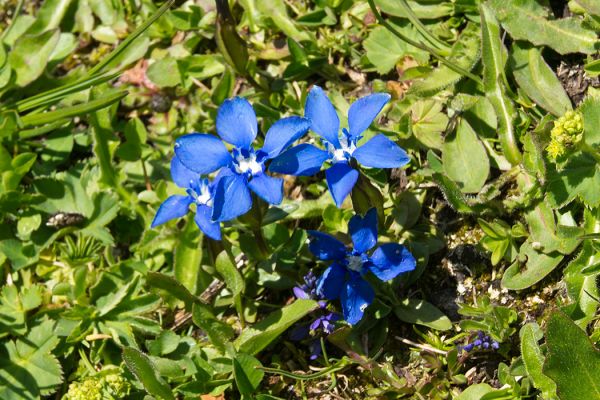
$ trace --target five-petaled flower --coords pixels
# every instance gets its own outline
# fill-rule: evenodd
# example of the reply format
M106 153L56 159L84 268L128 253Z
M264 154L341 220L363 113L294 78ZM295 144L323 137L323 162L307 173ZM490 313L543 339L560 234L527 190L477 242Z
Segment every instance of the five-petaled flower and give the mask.
M360 173L350 165L352 158L363 166L375 168L399 168L410 162L407 153L395 143L382 134L378 134L362 145L357 147L357 142L362 138L362 134L370 125L391 97L387 94L378 93L360 98L351 105L348 114L348 129L344 128L339 135L340 120L332 104L320 87L314 85L307 97L305 108L305 115L311 122L310 128L322 138L325 149L321 149L311 144L305 143L289 149L273 160L269 167L269 171L299 176L311 176L318 172L326 161L330 161L331 165L326 171L326 178L330 192L337 206L341 207L342 203L352 190Z
M152 223L152 228L176 218L184 217L188 212L190 205L196 203L196 213L194 220L201 231L213 239L220 240L221 238L220 223L211 220L215 185L207 179L200 178L200 175L186 168L175 155L171 161L171 175L174 182L181 188L186 189L187 195L172 195L163 202L159 208Z
M315 231L308 232L311 237L309 244L309 248L320 260L334 261L324 272L317 285L317 293L330 300L340 299L345 320L352 325L356 324L362 319L365 309L372 303L375 294L373 289L363 276L370 272L383 281L391 280L399 274L413 270L416 266L416 261L412 254L402 245L395 243L387 243L380 246L369 255L368 251L377 245L377 210L373 208L367 212L364 218L359 215L352 216L348 228L354 247L349 250L341 241L330 235Z
M227 221L246 213L252 206L251 190L261 198L271 204L279 204L283 198L283 179L269 176L265 172L265 162L277 156L290 145L306 133L310 125L307 119L300 117L287 117L275 122L266 133L263 147L256 151L252 145L257 135L258 126L255 112L248 101L239 97L223 101L218 111L216 121L216 130L221 139L209 134L195 133L182 136L176 140L175 152L181 163L191 170L199 174L208 174L220 169L215 185L212 213L212 221ZM233 150L229 152L223 141L233 145Z

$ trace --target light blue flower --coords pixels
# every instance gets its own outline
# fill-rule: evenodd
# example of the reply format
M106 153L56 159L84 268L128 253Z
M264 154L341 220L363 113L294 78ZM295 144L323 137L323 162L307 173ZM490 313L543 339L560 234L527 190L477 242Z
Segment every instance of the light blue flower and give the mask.
M350 107L348 115L348 129L344 128L339 134L340 122L338 116L332 104L320 87L314 85L307 97L305 108L305 116L311 121L311 129L322 138L325 150L307 143L301 144L286 151L272 161L268 169L273 172L301 176L310 176L317 173L325 162L329 161L331 165L326 171L326 178L330 192L337 206L341 207L342 203L352 190L360 173L349 164L352 158L362 165L373 168L399 168L409 163L409 158L405 151L382 134L378 134L362 145L358 145L363 133L370 125L391 97L387 94L378 93L363 97L355 101Z
M341 241L330 235L315 231L309 231L310 238L309 247L310 251L320 259L334 262L324 272L317 284L317 293L330 300L340 299L345 320L352 325L358 323L362 318L365 310L373 301L375 294L371 286L363 277L367 273L371 273L383 281L391 280L399 274L414 270L416 266L416 261L412 254L402 245L395 243L387 243L380 246L369 254L370 250L377 245L377 210L373 208L367 212L365 216L356 215L351 218L348 229L354 245L353 249L348 249Z
M300 117L288 117L275 122L266 133L263 147L256 151L252 145L257 135L258 128L256 114L248 101L239 97L224 101L217 112L216 129L220 139L212 135L201 133L189 134L176 139L175 152L182 163L191 170L199 174L208 174L220 169L215 191L212 219L216 221L227 221L246 213L252 206L251 191L270 204L279 204L283 198L283 179L269 176L265 172L265 162L277 156L290 145L306 133L310 125L307 119ZM229 152L224 142L233 145L233 150Z
M162 224L173 219L183 217L188 213L190 205L196 203L196 213L194 220L200 230L213 239L217 240L221 240L221 235L220 224L211 220L214 200L214 192L215 188L214 184L207 179L202 179L200 175L186 168L180 161L176 155L171 161L171 175L174 182L180 187L186 190L187 195L175 195L171 196L164 201L159 208L152 223L152 228Z

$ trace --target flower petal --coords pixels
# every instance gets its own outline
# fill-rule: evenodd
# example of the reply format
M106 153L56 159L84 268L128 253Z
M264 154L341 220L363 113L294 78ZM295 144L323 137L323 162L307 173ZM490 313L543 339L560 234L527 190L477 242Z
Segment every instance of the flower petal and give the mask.
M306 291L299 287L294 287L293 290L293 292L296 298L301 299L310 299L310 296Z
M336 262L326 269L317 284L317 293L322 296L330 300L334 300L340 297L346 278L346 268Z
M374 247L377 242L377 212L375 208L371 208L366 214L364 218L359 215L355 215L350 219L348 227L349 233L351 235L354 246L354 250L363 253Z
M341 260L345 258L347 252L346 247L343 243L334 237L328 234L312 230L308 231L309 237L309 250L317 257L321 260Z
M212 221L228 221L246 213L252 207L252 199L249 191L247 187L247 179L241 175L231 175L220 178L216 185L212 216Z
M342 162L334 163L329 169L326 170L326 178L330 192L338 208L340 208L345 199L352 190L357 180L359 175L358 171L350 167L348 163Z
M178 186L185 189L189 188L192 183L199 177L199 174L195 172L184 166L176 155L171 159L170 170L172 179L175 183Z
M367 267L370 271L382 281L386 281L394 278L401 273L408 272L414 270L416 266L416 261L414 257L406 247L396 243L388 243L382 245L374 251L371 257L370 256L371 262Z
M182 195L173 195L166 199L160 206L151 225L152 228L176 218L182 217L186 215L189 209L189 205L194 201L190 196Z
M311 121L311 129L336 147L340 147L339 138L339 128L340 122L336 110L322 89L318 86L314 85L308 94L305 106L305 116Z
M253 177L248 184L248 187L255 193L269 204L280 204L283 199L283 179L271 177L263 173Z
M320 171L322 165L329 157L329 153L310 144L303 143L286 151L274 159L269 166L269 171L279 173L300 176L310 176L315 174Z
M189 169L199 174L207 174L229 164L231 157L224 143L219 138L207 134L195 133L182 136L176 140L175 147L175 152L180 162Z
M239 148L249 148L256 136L258 131L256 115L251 105L245 98L238 97L224 101L219 108L216 120L216 130L220 137L225 141Z
M382 134L378 134L372 138L363 145L357 148L352 155L360 164L368 167L379 168L398 168L407 164L410 160L406 152L395 143Z
M350 106L348 114L349 134L350 132L351 137L356 138L369 127L374 120L391 97L388 93L376 93L371 95L363 97L357 100Z
M344 288L341 293L340 298L342 306L344 318L349 324L354 325L358 323L363 317L365 309L373 302L375 294L369 283L362 278L359 274L353 274L346 283Z
M273 158L279 155L280 153L306 133L310 127L310 121L302 117L293 116L291 117L281 119L274 123L269 129L266 134L262 151L267 154L267 159Z
M211 221L212 208L206 205L198 205L196 213L194 220L197 225L202 232L207 236L215 240L221 240L221 232L220 223L215 221Z

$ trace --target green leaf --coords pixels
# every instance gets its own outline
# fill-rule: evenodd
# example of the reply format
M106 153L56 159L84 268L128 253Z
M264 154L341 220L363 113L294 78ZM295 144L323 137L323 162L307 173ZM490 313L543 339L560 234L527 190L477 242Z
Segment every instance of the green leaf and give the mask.
M484 185L488 177L490 165L486 150L469 124L465 119L461 119L455 133L447 137L442 147L442 161L444 170L449 177L459 184L463 193L478 193Z
M22 123L24 127L38 126L73 117L93 112L107 107L123 99L129 93L126 91L117 91L87 102L76 105L42 113L31 113L21 118Z
M586 144L595 148L600 147L600 129L597 128L600 126L600 98L592 96L587 96L586 98L579 107L579 111L581 112L583 121L584 129L583 137Z
M558 395L561 400L596 400L600 399L600 380L598 380L598 371L600 371L600 352L592 344L584 331L578 327L564 314L560 312L555 312L551 316L547 326L546 337L548 351L543 370L544 374L551 378L556 383Z
M158 374L154 365L148 356L136 349L129 347L123 348L123 360L129 369L142 384L148 393L161 399L171 400L175 400L175 398L170 387Z
M520 248L519 253L526 261L524 268L519 260L515 261L504 273L502 280L502 287L513 290L521 290L530 287L541 280L556 268L563 258L561 254L557 252L546 254L539 252L533 248L531 242L527 241Z
M25 35L18 39L9 55L9 63L16 73L16 85L22 87L27 85L39 77L43 72L51 55L59 40L59 30L50 30L48 31L34 35Z
M237 353L232 361L233 365L233 369L236 385L240 393L244 396L252 394L258 387L264 376L264 371L257 368L262 366L259 360L252 356L244 353Z
M179 239L175 249L174 262L174 275L178 282L184 286L187 290L193 294L198 294L201 284L201 279L204 274L201 265L203 251L201 246L203 236L196 226L194 221L190 218L186 223L186 225L179 236Z
M368 36L364 41L363 45L366 51L366 55L369 60L375 67L378 73L383 74L387 73L395 67L397 63L407 56L410 56L421 62L426 62L430 56L426 52L410 45L397 37L384 27L377 27L370 32ZM412 39L419 40L420 36L412 26L408 25L401 26L396 24L392 24L399 32Z
M405 322L418 324L439 330L448 330L452 328L452 324L448 317L446 316L436 307L424 300L414 299L404 299L400 304L395 304L393 309L396 316L401 320Z
M494 12L504 27L515 40L526 40L538 46L543 45L549 46L561 54L578 53L592 54L598 50L598 41L595 32L582 27L581 20L573 17L549 20L549 9L544 8L541 4L535 1L511 0L491 0L487 3Z
M519 164L522 157L519 150L513 122L515 118L514 106L506 94L507 82L506 84L505 68L507 59L506 50L501 40L499 25L486 4L480 4L482 44L483 77L484 89L487 97L496 112L498 124L498 134L504 155L509 162L513 165Z
M483 396L494 391L494 389L489 385L485 383L475 384L470 386L463 391L455 400L482 400Z
M562 207L574 200L576 198L580 198L584 203L590 207L597 207L600 203L600 172L597 162L594 157L586 153L582 153L571 156L562 169L558 170L554 169L549 170L547 182L547 198L552 206L557 207Z
M28 400L38 399L43 395L48 395L54 392L63 381L61 365L51 351L59 344L59 339L54 330L55 323L50 320L44 320L41 324L33 327L26 337L11 341L6 341L0 345L0 397L4 400Z
M303 41L311 39L310 35L306 32L299 30L296 26L293 19L288 16L285 2L282 0L273 0L269 1L257 1L256 6L259 12L263 14L266 18L270 18L273 22L286 36L298 41Z
M480 29L476 24L469 22L466 27L462 30L458 39L452 47L450 54L447 58L447 60L468 71L472 70L478 62L480 58L480 41L481 43ZM422 96L428 96L436 93L456 83L464 76L445 65L441 65L421 80L416 80L411 86L408 93L415 94Z
M571 101L560 82L552 70L546 63L541 54L541 49L526 44L518 41L512 44L511 63L511 69L518 84L528 96L540 106L546 110L559 117L572 109Z
M219 320L213 315L211 310L205 305L201 303L196 303L193 305L192 316L193 322L199 327L206 332L212 344L223 354L226 352L228 343L233 336L233 328L225 323Z
M536 323L528 323L522 327L520 331L521 349L521 354L527 373L533 382L534 386L542 392L543 399L548 400L552 400L557 399L556 394L556 383L547 376L543 374L542 370L544 361L544 357L538 344L543 335L542 331Z
M441 17L448 16L454 13L455 9L453 4L447 2L431 1L417 1L409 0L407 2L418 18L423 19L437 19ZM382 11L388 14L399 17L405 17L405 12L403 8L399 6L395 0L376 0L377 5L380 6Z
M26 322L26 316L27 312L36 308L42 303L42 292L40 286L34 286L27 288L21 288L19 291L15 285L6 285L1 288L0 305L0 334L11 332L14 334L24 335L27 331Z
M58 28L63 18L72 2L72 0L45 0L37 13L35 23L30 26L26 33L27 34L36 34L57 28Z
M237 339L234 344L239 351L253 355L257 354L296 322L319 307L316 301L300 299L291 304L273 312L261 321L251 327L247 327Z
M238 270L235 266L231 261L227 253L224 251L217 256L215 263L215 267L217 271L223 278L227 287L231 290L234 296L238 296L243 292L245 287L245 283L243 278Z
M441 149L443 141L442 135L448 125L449 119L445 112L443 112L443 103L432 99L418 99L411 107L411 115L410 117L412 132L417 140L427 147Z
M182 79L178 63L174 57L166 57L156 61L151 65L148 68L146 72L148 78L159 87L173 87L182 84Z
M600 3L599 3L595 0L575 0L575 2L585 9L588 12L596 16L600 16Z
M531 242L538 243L539 250L548 253L558 251L566 255L574 251L580 242L579 236L584 233L581 228L572 226L557 226L553 210L547 203L542 201L537 204L535 208L528 212L525 217L529 227Z
M184 285L175 278L156 272L148 272L146 279L147 283L151 286L165 291L176 298L182 301L186 304L186 308L191 308L193 304L200 300L189 291Z

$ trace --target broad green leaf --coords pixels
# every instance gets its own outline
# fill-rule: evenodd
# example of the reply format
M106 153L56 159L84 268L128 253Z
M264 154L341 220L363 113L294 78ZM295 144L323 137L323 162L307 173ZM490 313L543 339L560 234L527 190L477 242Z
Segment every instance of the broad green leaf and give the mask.
M561 170L551 169L548 174L547 185L547 198L552 206L557 207L562 207L577 198L581 199L584 203L590 207L597 207L600 203L600 172L597 162L594 157L586 153L582 153L571 156Z
M375 67L377 71L382 74L387 73L395 67L397 63L407 56L412 57L421 62L425 63L429 59L429 54L420 49L414 47L397 37L384 27L377 27L371 31L366 39L364 40L363 45L366 51L366 55L369 60ZM410 26L393 24L394 28L411 39L420 40L420 37L413 27Z
M598 42L596 33L591 30L584 28L578 18L569 17L556 20L549 20L549 10L536 1L522 0L491 0L487 3L494 12L504 27L515 40L526 40L538 46L543 45L549 46L561 54L576 53L591 54L598 50Z
M452 328L452 324L448 317L443 314L439 309L428 302L424 300L414 299L404 299L401 303L394 305L393 310L396 316L402 321L422 325L439 330L448 330Z
M148 356L136 349L129 347L123 348L123 360L129 369L143 385L148 393L161 399L170 400L175 400L175 398L170 387L158 374L155 366L148 357Z
M494 389L489 385L485 383L475 384L470 386L463 391L455 400L481 400L483 396L494 391Z
M192 318L195 325L196 325L206 332L211 342L223 355L227 349L229 340L233 337L234 333L232 327L221 321L216 318L208 307L201 303L196 303L193 305Z
M179 236L179 240L175 249L174 262L174 274L177 281L193 294L198 294L201 289L204 273L201 267L202 256L203 252L202 247L202 240L203 236L196 226L194 221L190 218L186 223L185 227Z
M447 136L442 147L442 161L444 170L449 177L458 183L463 193L478 193L484 185L488 177L490 168L489 161L485 148L479 140L477 135L465 119L461 119L455 133Z
M6 285L1 288L0 303L0 336L10 332L17 334L23 335L27 332L26 321L27 312L36 308L42 303L42 292L40 286L33 286L29 288L21 288L19 291L15 285Z
M246 328L236 340L234 344L239 351L253 355L257 354L266 347L286 330L296 322L319 307L316 301L300 299L291 304L273 312L256 324Z
M571 102L563 87L552 70L546 63L541 54L540 49L518 41L512 44L511 63L512 71L517 82L521 89L533 100L544 109L559 117L566 113L566 111L572 110Z
M200 300L189 291L181 282L174 278L157 272L148 272L146 279L147 283L151 286L165 291L176 298L182 301L186 304L186 308L191 308L193 304Z
M585 143L596 148L600 146L600 129L598 128L600 125L600 98L592 96L588 96L579 107L579 111L581 112L584 126L584 139Z
M36 34L57 28L58 28L64 16L73 0L45 0L37 13L35 23L29 27L26 33L29 34Z
M542 372L549 377L556 383L558 396L562 400L600 400L600 381L597 376L600 369L600 352L592 344L584 331L577 326L563 312L555 312L550 317L546 331L546 339L548 351Z
M450 54L447 59L458 66L468 71L472 70L478 62L480 58L480 45L481 39L479 27L473 23L468 23L468 25L462 30L458 39L452 47ZM420 80L416 80L411 86L408 92L414 94L421 96L429 96L438 92L458 82L464 76L444 65L439 66Z
M575 0L575 2L585 9L588 12L596 16L600 16L600 3L599 3L595 0Z
M517 260L505 271L502 280L502 287L512 290L521 290L530 287L541 280L556 268L563 258L561 254L557 252L546 254L539 252L533 248L531 242L527 241L521 247L519 251L520 256L524 258L526 262L524 266Z
M286 36L298 41L310 40L311 39L310 35L306 32L299 30L294 21L288 15L285 2L282 0L272 0L270 1L257 1L256 6L259 12L263 14L263 17L270 18L273 22Z
M15 44L9 55L9 63L16 73L16 85L22 87L27 85L35 80L42 74L51 55L58 42L60 34L58 30L50 30L39 34L22 36Z
M541 247L539 250L545 253L551 253L555 251L559 251L563 254L569 254L574 251L580 242L579 236L584 233L581 228L572 226L557 226L553 210L547 203L542 201L537 204L535 208L524 215L528 224L530 233L530 240L537 243Z
M445 112L443 112L443 104L433 99L418 99L411 107L410 121L413 134L417 140L427 147L441 149L443 141L442 135L448 125L449 119Z
M455 11L453 4L448 2L432 1L416 1L410 0L406 1L418 18L423 19L438 19L438 18L451 15ZM375 3L380 6L382 11L388 14L399 17L405 17L404 9L400 8L395 0L376 0Z
M520 329L520 343L521 354L527 373L533 382L534 386L542 392L542 398L545 400L552 400L557 399L556 394L556 384L548 376L544 375L542 371L544 360L545 359L538 344L543 335L542 331L536 323L528 323Z
M159 87L171 87L183 84L181 74L177 60L172 57L166 57L156 61L148 67L146 73L148 78Z
M147 131L142 121L137 117L128 121L124 130L124 134L126 141L118 147L115 153L116 156L126 161L135 162L140 160L142 155L142 147L145 143L147 138Z
M256 368L262 366L259 360L252 356L244 353L237 353L232 360L233 365L233 369L236 385L240 393L244 396L252 394L258 387L264 376L264 371Z
M506 94L506 84L505 68L507 59L506 50L501 40L500 27L486 4L480 4L482 47L483 77L484 89L487 97L496 112L498 123L498 134L504 155L509 162L513 165L519 164L522 157L519 150L513 122L515 118L514 106Z
M231 290L234 296L240 295L244 291L245 283L243 278L240 273L236 267L231 261L227 253L224 251L217 256L215 263L215 267L217 271L223 278L228 289Z
M51 352L59 344L59 339L54 330L55 322L45 319L41 324L33 327L27 335L19 339L4 342L0 346L0 397L4 400L30 400L39 399L43 395L49 395L54 392L63 381L62 370L59 362Z

